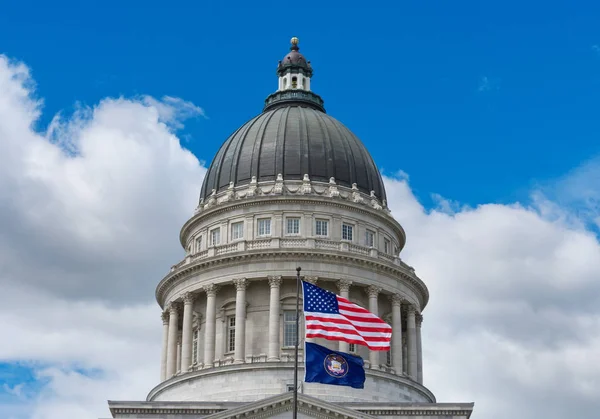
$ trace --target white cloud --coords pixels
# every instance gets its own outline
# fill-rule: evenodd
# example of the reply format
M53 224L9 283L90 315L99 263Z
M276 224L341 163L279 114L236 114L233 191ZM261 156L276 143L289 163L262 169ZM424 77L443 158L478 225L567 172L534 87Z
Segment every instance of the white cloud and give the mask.
M572 216L546 218L543 209L518 205L483 205L473 209L465 208L448 212L444 206L428 213L419 207L406 181L386 179L389 191L395 192L389 203L406 230L409 239L403 256L428 284L432 298L425 312L424 333L426 384L445 401L456 399L476 402L476 412L483 417L567 417L575 410L580 417L595 417L600 389L600 317L600 247L596 235L567 222ZM550 204L537 200L542 207ZM593 179L579 179L588 184Z
M182 256L177 233L196 203L204 170L194 156L183 148L173 132L187 116L203 115L195 105L174 98L107 99L92 108L82 107L72 116L56 116L46 134L34 131L41 102L32 98L33 86L26 66L0 58L0 287L0 336L8 337L0 346L0 361L27 361L44 387L32 394L31 382L14 383L4 390L20 400L0 405L4 417L48 419L108 417L106 399L142 399L158 381L161 324L153 290L165 271ZM430 286L431 298L423 323L426 383L442 401L476 401L475 416L490 418L533 418L596 417L600 387L600 281L600 247L596 236L584 227L599 214L591 204L583 215L574 212L578 194L566 205L543 190L530 206L489 204L473 208L434 195L439 209L427 212L414 196L405 175L385 179L390 207L407 232L408 242L402 256ZM582 174L577 181L583 191L596 194L598 185Z

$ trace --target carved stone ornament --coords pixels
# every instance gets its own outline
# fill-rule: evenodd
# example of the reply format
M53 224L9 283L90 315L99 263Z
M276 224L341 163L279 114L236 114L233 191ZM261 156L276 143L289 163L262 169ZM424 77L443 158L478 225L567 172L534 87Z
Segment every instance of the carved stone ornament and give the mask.
M194 294L190 292L186 292L183 296L183 300L184 304L193 304L195 298L195 294Z
M233 278L233 283L236 288L236 290L240 291L246 289L248 285L248 282L246 278L235 278L234 280Z
M368 295L370 298L375 297L377 297L382 290L382 288L380 287L375 286L371 285L372 286L367 287L366 291Z
M273 193L276 194L282 194L283 192L283 177L281 173L277 175L276 181L273 189Z
M170 316L172 315L176 315L179 313L180 309L180 304L176 302L171 302L168 307L168 309Z
M399 294L394 294L390 296L390 300L393 306L401 306L403 299L401 295Z
M257 180L256 176L252 176L251 181L247 190L246 196L251 197L255 196L257 192Z
M313 285L316 285L317 282L319 277L317 276L305 276L303 280Z
M267 278L270 286L271 288L276 287L280 287L282 283L282 276L268 276Z
M300 192L302 194L310 194L312 191L309 175L304 173L302 186Z
M340 195L336 182L334 177L331 177L329 181L329 189L328 193L330 197L339 197Z
M161 317L163 324L164 325L168 324L169 320L169 312L166 310L161 313Z
M202 287L202 289L206 292L207 296L211 296L212 297L216 296L217 292L218 292L220 287L218 285L214 284L207 284Z
M359 191L356 183L353 183L352 186L352 201L356 203L362 203L365 201L364 200Z
M352 286L352 281L345 279L339 279L336 284L340 292L340 293L345 292L349 292L350 288L351 284Z
M423 317L422 314L418 313L416 315L416 325L417 327L421 327L423 321Z

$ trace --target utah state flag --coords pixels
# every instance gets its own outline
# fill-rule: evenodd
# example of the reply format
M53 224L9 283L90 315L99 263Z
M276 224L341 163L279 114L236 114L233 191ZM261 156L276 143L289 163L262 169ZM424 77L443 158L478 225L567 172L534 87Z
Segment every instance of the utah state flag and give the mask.
M360 389L364 388L365 377L364 362L361 357L341 352L331 350L323 346L309 342L305 342L305 376L304 381L324 384L348 386Z

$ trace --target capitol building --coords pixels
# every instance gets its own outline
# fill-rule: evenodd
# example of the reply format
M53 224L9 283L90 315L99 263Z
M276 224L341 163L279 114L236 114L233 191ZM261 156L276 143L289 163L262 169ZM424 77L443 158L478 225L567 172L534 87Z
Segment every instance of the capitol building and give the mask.
M173 266L156 287L156 299L162 310L163 335L159 377L144 401L108 401L112 418L219 419L292 418L294 385L298 385L298 418L373 418L468 419L471 415L474 403L439 403L423 381L423 344L421 334L423 315L430 294L424 282L400 256L406 242L405 230L389 211L384 184L376 164L362 142L342 123L326 113L324 100L310 88L314 68L299 51L297 38L292 38L290 51L277 65L277 90L265 99L262 113L240 126L220 147L205 176L196 210L180 231L180 239L186 257ZM296 332L296 271L299 266L304 279L359 304L388 322L393 329L390 352L372 351L363 346L317 339L316 343L335 350L357 354L364 359L366 374L365 389L302 382L304 326L300 320L300 370L298 383L294 383L294 353Z

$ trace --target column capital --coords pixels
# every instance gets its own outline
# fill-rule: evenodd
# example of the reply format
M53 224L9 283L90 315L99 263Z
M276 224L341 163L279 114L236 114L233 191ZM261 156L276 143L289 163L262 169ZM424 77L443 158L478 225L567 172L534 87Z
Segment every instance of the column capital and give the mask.
M206 292L207 296L216 296L216 295L220 288L218 285L214 284L207 284L201 287Z
M233 283L236 288L237 291L242 291L246 289L248 285L248 282L246 278L242 277L243 278L237 278L233 279Z
M416 325L419 329L420 328L423 320L423 318L422 314L418 313L416 313Z
M383 288L371 285L366 288L366 291L369 297L377 297L378 295L382 290L382 289Z
M409 303L408 305L407 303L407 309L406 307L407 314L411 315L416 315L417 313L416 307L413 305Z
M168 306L169 315L171 316L175 314L178 314L180 309L180 304L176 302L170 302Z
M282 282L282 276L280 275L276 276L271 275L267 276L268 281L271 288L277 288L281 286Z
M184 304L193 304L193 303L195 299L196 295L190 292L186 292L183 296L183 300Z
M169 321L169 313L168 309L161 313L161 317L163 324L163 325L167 325Z
M402 296L399 294L394 294L389 297L389 298L392 304L392 306L401 306L404 300Z
M353 282L350 280L345 279L341 279L337 281L336 284L340 292L349 292L350 286L351 286Z
M305 281L311 284L316 285L317 282L319 277L317 276L304 276L304 281Z

